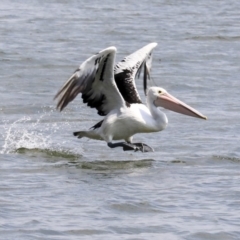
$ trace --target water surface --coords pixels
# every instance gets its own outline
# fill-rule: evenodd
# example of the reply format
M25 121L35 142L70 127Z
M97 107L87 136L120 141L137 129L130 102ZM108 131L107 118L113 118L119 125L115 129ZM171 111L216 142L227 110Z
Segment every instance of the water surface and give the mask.
M62 0L40 1L10 1L3 0L0 4L0 116L0 231L1 239L136 239L225 239L240 239L240 190L239 186L240 156L239 138L240 126L239 120L240 58L240 28L239 1L156 1L122 1L117 3L110 1L66 1ZM140 134L135 136L135 140L146 142L156 150L152 153L142 153L124 152L120 149L111 149L103 142L84 139L75 139L72 135L73 131L89 128L102 118L93 110L83 105L80 97L73 102L62 113L56 112L53 98L59 88L78 66L83 61L94 53L106 47L113 45L118 48L117 61L150 42L158 42L158 46L154 51L152 75L155 84L165 88L172 94L208 116L208 122L165 111L169 119L169 126L163 132L150 134ZM143 100L142 83L139 79L137 85Z

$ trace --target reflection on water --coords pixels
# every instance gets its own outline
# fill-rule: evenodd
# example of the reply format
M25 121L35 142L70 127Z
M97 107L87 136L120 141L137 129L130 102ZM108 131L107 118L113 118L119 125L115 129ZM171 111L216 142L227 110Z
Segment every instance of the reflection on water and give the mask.
M213 158L215 160L221 160L219 161L224 160L236 163L240 163L240 158L238 157L223 156L218 155L214 155Z
M57 159L62 158L70 160L77 159L81 158L81 155L71 153L71 152L64 151L60 151L48 149L44 149L32 148L31 149L25 148L21 147L23 148L19 148L14 152L21 154L25 154L30 157L41 157L49 159Z
M81 163L80 167L79 165L77 166L84 169L99 170L103 170L101 171L110 170L120 170L136 168L146 168L151 167L154 160L150 159L143 159L145 160L131 161L127 161L129 160L123 161L106 160L102 161L89 161Z
M73 154L70 152L64 151L60 151L45 149L36 149L38 148L30 149L24 148L20 148L16 150L16 153L23 154L29 157L36 157L46 159L46 161L54 162L58 162L64 159L66 160L68 165L83 169L100 170L104 171L107 170L116 170L136 168L142 168L151 167L154 161L153 159L131 160L133 161L125 160L103 160L105 161L98 160L94 161L90 159L86 161L83 156L77 154Z

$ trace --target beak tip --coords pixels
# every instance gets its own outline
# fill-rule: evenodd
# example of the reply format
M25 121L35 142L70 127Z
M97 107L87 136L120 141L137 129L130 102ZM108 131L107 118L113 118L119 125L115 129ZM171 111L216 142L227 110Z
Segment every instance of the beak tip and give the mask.
M208 119L205 115L204 118L205 120L209 120Z

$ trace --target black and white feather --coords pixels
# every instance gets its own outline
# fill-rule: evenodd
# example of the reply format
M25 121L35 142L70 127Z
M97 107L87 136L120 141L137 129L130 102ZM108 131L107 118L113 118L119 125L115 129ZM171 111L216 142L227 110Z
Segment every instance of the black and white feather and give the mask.
M152 53L153 49L157 46L157 43L150 43L137 51L126 57L120 62L115 66L114 70L115 76L115 80L119 90L125 100L129 103L142 103L141 99L136 87L135 80L138 76L138 79L143 69L143 83L145 95L146 95L147 83L147 79L150 79L150 74L152 59Z
M80 93L82 93L82 98L84 103L87 103L88 107L95 108L98 110L98 114L104 116L108 114L112 109L119 108L125 104L125 102L116 85L114 78L114 72L113 70L115 62L116 48L114 47L110 47L103 50L89 58L84 62L80 66L75 72L62 87L56 95L55 98L58 98L57 108L61 111Z

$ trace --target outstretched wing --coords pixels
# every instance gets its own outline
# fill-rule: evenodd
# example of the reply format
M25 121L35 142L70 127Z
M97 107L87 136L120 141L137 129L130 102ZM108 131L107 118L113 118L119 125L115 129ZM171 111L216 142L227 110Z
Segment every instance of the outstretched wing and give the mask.
M61 88L55 96L58 100L57 104L57 108L61 111L80 93L82 93L83 102L92 108L96 108L98 110L98 114L103 116L108 114L112 109L119 108L125 105L125 102L118 89L115 82L114 77L114 68L116 51L116 47L110 47L103 50L89 58L84 62L80 66Z
M157 43L150 43L137 51L126 57L120 62L115 66L114 70L115 76L115 80L119 90L125 100L129 103L142 103L141 99L137 90L135 83L135 78L138 77L139 79L142 69L144 68L143 80L144 88L145 95L146 95L147 83L147 78L151 79L150 78L150 74L152 58L152 53L153 49L157 46Z

